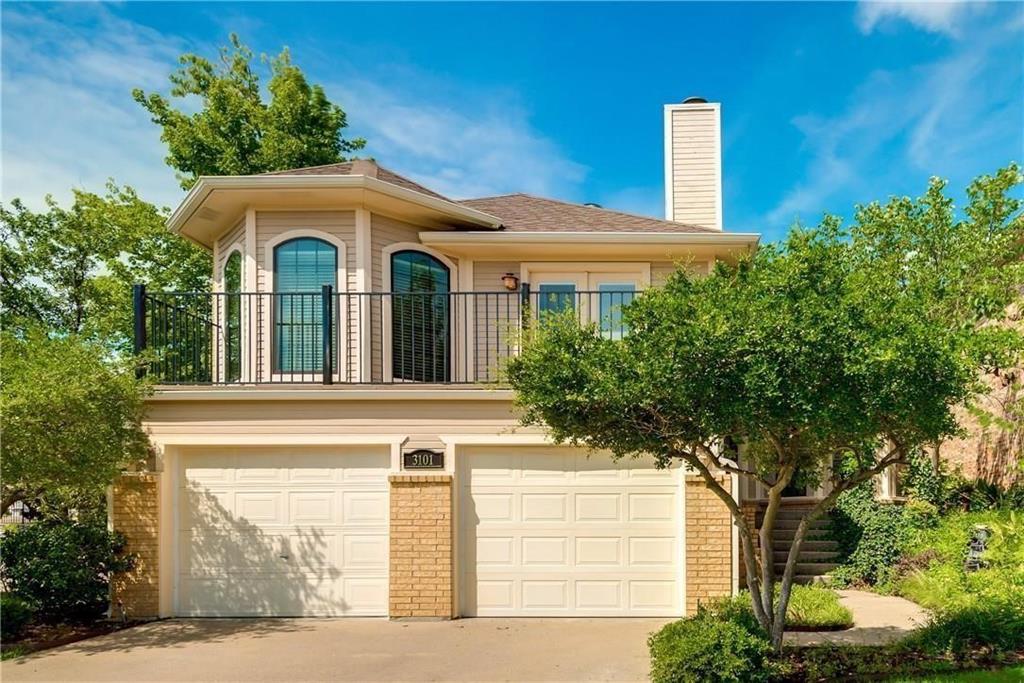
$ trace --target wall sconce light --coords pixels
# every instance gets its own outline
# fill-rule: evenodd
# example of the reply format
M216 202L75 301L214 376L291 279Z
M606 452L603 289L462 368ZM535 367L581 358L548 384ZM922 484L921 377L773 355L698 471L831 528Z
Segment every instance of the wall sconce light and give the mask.
M511 291L516 291L519 286L519 278L515 274L511 273L505 273L501 278L503 283L506 290Z

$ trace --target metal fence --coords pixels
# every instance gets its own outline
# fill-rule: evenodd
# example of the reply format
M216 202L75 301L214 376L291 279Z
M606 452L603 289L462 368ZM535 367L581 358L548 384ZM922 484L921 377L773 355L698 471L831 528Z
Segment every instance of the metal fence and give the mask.
M136 352L148 358L147 372L162 384L399 384L410 383L455 384L500 383L504 362L518 351L522 326L556 313L575 312L581 321L595 324L601 335L617 340L626 332L621 310L633 299L633 291L574 291L554 286L531 292L528 284L515 291L485 292L405 292L337 293L328 285L318 292L261 293L151 293L139 284L134 290Z

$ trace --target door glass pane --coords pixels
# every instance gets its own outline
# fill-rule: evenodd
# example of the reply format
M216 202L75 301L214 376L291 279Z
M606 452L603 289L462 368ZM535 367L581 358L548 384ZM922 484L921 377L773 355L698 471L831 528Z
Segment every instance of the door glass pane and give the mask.
M392 254L392 375L394 379L424 382L450 382L450 274L448 268L437 259L425 253L416 251L403 251Z
M627 331L626 326L622 319L622 308L630 303L635 295L635 285L631 283L603 283L598 285L599 306L598 308L600 329L603 336L614 339L621 339Z
M538 306L540 316L575 310L576 286L571 283L548 283L539 285Z
M337 252L333 246L317 238L299 238L282 244L275 249L274 311L275 357L276 370L283 373L309 373L321 371L323 366L322 309L321 287L327 283L336 288Z

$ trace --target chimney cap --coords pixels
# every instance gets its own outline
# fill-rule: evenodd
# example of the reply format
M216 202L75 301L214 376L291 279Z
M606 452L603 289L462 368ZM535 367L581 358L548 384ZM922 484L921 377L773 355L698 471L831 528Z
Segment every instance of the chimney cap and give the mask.
M681 102L684 104L700 104L707 103L707 100L705 98L697 96L691 96L686 98Z

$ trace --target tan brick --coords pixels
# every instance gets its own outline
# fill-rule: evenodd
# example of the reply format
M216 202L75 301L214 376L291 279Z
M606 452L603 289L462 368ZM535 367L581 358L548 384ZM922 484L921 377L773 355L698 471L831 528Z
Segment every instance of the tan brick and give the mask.
M453 614L453 575L451 505L451 475L392 475L390 503L390 556L391 560L389 609L391 617L437 617L450 618Z
M709 490L700 476L686 476L685 486L686 548L686 606L687 614L695 613L698 603L705 603L714 598L730 594L732 585L731 538L732 521L729 511L719 498ZM720 477L719 481L729 488L731 480L727 477Z
M129 617L145 617L158 616L159 604L159 560L158 477L154 474L133 474L120 477L113 483L111 516L114 530L124 534L126 541L126 550L135 555L135 566L131 572L115 576L111 583L111 597L116 615L121 604Z

